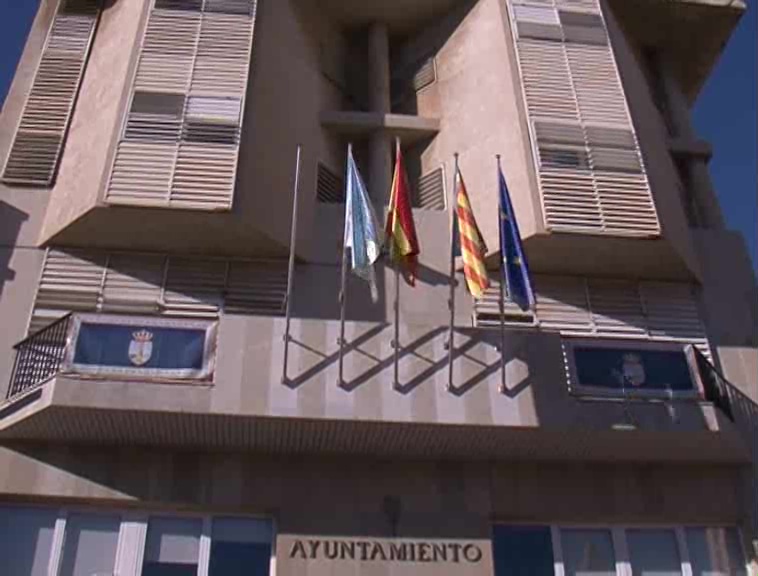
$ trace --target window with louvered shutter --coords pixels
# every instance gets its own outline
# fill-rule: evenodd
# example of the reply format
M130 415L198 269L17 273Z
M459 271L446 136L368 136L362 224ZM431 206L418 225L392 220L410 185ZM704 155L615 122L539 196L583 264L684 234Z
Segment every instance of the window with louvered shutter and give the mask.
M164 255L52 250L47 252L28 332L33 333L70 312L95 312L183 317L217 317L220 312L241 314L276 315L283 313L287 279L287 265L285 261L252 261L170 257Z
M442 167L440 167L420 176L413 187L411 200L413 208L419 208L433 210L445 210L446 206L446 200L444 181L444 172Z
M434 57L430 57L422 61L413 75L412 80L413 89L417 92L428 86L432 85L436 80L436 66Z
M587 336L603 338L620 338L678 342L695 344L705 355L710 355L706 333L699 313L694 287L686 283L640 282L561 276L537 275L533 278L536 303L534 314L539 329L558 332L568 336ZM475 302L475 320L477 327L499 326L499 289L496 277L492 277L492 285L482 300ZM512 326L529 322L531 316L522 312L511 303L505 301L505 321Z
M555 231L649 237L660 235L660 227L645 169L602 13L597 0L508 0L517 55L537 170L546 227Z
M169 207L200 210L229 210L232 204L256 10L256 0L155 0L147 24L134 82L132 100L115 157L106 199L109 203Z
M317 172L317 201L324 203L345 203L345 189L344 182L337 173L319 162Z
M100 11L99 0L61 0L46 41L31 89L28 95L3 171L2 180L9 184L37 186L52 186L82 78Z

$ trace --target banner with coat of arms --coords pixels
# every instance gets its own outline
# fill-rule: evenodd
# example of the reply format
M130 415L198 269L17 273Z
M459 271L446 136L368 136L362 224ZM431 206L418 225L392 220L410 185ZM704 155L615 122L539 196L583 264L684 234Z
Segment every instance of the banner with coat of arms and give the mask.
M75 317L68 351L63 368L65 373L106 377L126 377L138 379L182 380L211 380L215 364L217 322L203 321L105 315L82 315Z

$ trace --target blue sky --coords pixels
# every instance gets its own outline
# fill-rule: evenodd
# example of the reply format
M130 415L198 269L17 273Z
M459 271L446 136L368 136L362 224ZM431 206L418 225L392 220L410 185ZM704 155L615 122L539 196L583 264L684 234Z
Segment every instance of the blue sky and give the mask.
M714 156L710 165L713 181L717 191L728 227L743 232L754 266L758 270L758 182L756 161L758 157L756 102L758 98L756 87L758 10L753 0L749 0L750 6L728 44L714 72L703 89L694 109L694 122L699 135L713 144ZM0 0L0 103L4 100L39 0Z

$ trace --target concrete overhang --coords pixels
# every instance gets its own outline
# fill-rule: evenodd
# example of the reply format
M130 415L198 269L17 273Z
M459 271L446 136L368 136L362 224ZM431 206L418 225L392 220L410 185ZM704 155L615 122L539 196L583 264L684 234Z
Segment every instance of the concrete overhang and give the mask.
M677 403L677 421L668 418L663 404L630 404L624 408L620 403L578 401L569 418L558 409L539 426L460 425L420 420L399 422L374 419L294 417L274 414L246 414L213 412L211 386L106 381L58 376L39 388L0 406L0 441L19 441L127 446L135 445L217 450L246 450L285 454L339 454L426 458L610 461L615 462L695 462L748 464L750 455L733 424L714 406L701 402Z
M435 136L440 131L440 120L436 118L427 118L413 115L393 114L386 114L370 112L336 111L326 111L321 113L321 125L336 133L349 137L364 137L373 132L382 131L393 137L398 136L405 145L411 144L419 140Z
M691 103L696 99L741 16L746 9L746 2L742 0L607 0L624 32L641 47L653 47L665 54L685 94Z

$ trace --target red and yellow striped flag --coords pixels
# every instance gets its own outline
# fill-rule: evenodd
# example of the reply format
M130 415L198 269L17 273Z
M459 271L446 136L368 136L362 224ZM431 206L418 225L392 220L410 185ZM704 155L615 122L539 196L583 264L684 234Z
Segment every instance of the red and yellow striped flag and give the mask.
M459 170L456 174L456 217L458 228L460 245L464 267L464 273L468 289L475 298L481 298L490 284L484 260L487 248L475 219L461 173Z
M386 238L389 245L390 258L401 270L408 283L413 287L417 272L417 260L420 250L416 235L411 206L410 191L399 144L396 148L396 157L395 168L390 196L389 208L386 225Z

